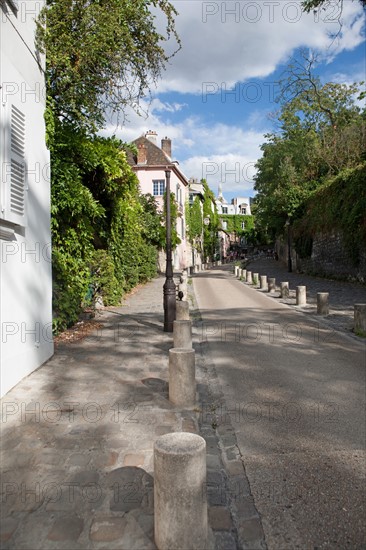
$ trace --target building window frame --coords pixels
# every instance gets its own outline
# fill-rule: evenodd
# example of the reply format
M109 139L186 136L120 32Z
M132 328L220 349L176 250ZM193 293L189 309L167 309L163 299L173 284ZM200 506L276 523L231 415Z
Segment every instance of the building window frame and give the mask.
M160 179L158 180L154 180L152 181L153 185L153 196L163 196L165 191L165 181L164 179Z

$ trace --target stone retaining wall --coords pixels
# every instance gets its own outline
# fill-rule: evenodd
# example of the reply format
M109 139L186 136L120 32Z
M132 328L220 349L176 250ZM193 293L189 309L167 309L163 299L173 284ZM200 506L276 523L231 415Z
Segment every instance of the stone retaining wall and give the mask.
M361 282L366 282L366 250L361 251L361 260L359 266L355 267L344 244L341 234L335 232L331 234L317 234L313 239L312 253L311 257L303 259L297 255L293 245L292 258L293 270L306 273L337 278L342 278L354 280ZM287 264L288 258L288 252L287 243L283 238L276 241L276 249L280 260Z

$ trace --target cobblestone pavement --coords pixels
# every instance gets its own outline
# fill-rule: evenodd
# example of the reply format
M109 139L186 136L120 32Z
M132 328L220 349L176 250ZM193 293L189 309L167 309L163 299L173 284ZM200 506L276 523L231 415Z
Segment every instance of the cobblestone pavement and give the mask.
M141 287L127 298L121 307L104 310L98 319L102 327L78 342L60 344L50 360L11 390L2 400L1 486L2 498L1 521L1 546L2 550L73 549L149 550L155 548L153 534L153 443L158 436L173 431L201 432L207 443L207 485L210 532L210 548L226 550L238 548L237 531L224 487L230 484L240 487L243 479L243 466L237 456L230 456L224 465L221 456L220 437L210 416L203 416L200 405L194 410L179 410L168 401L168 351L172 346L172 335L163 332L162 287L165 279L161 277ZM209 368L194 331L194 345L196 352L197 395L206 402L209 386Z
M366 287L360 284L328 279L297 273L288 273L287 268L280 262L273 259L265 258L258 258L260 259L250 261L247 265L247 269L260 275L267 275L268 278L273 277L276 279L276 286L277 292L272 295L273 298L294 307L299 310L310 315L315 315L318 321L329 326L331 329L344 332L350 336L359 340L362 339L353 333L354 317L354 304L361 303L366 304ZM320 317L316 314L317 306L317 292L329 292L329 315ZM296 306L296 286L306 285L307 299L307 306ZM289 299L280 299L280 283L288 280L290 289ZM226 269L233 269L229 264Z

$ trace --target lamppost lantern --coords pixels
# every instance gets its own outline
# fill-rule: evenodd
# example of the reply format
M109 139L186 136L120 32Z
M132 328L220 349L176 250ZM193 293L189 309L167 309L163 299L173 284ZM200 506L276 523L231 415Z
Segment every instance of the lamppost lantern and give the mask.
M167 167L165 171L166 181L166 274L165 272L166 278L163 288L164 323L164 332L173 332L173 323L176 317L176 286L173 279L172 256L171 229L171 213L170 190L170 182L171 170Z

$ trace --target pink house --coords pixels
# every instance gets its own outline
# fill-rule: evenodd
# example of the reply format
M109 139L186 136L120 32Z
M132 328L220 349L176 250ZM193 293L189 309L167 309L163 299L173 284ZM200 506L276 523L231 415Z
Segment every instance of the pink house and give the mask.
M129 155L128 159L139 180L141 193L153 195L162 211L163 209L163 197L166 185L165 172L167 168L171 170L170 187L172 193L174 193L178 208L178 215L176 229L181 242L176 248L173 253L173 269L180 270L187 268L191 263L191 248L189 243L186 239L185 205L188 200L189 196L188 180L179 168L179 162L172 160L171 144L171 140L166 137L161 140L160 148L157 143L157 136L156 132L150 131L144 135L131 142L137 146L137 156ZM160 262L161 271L165 271L165 260L161 257Z

